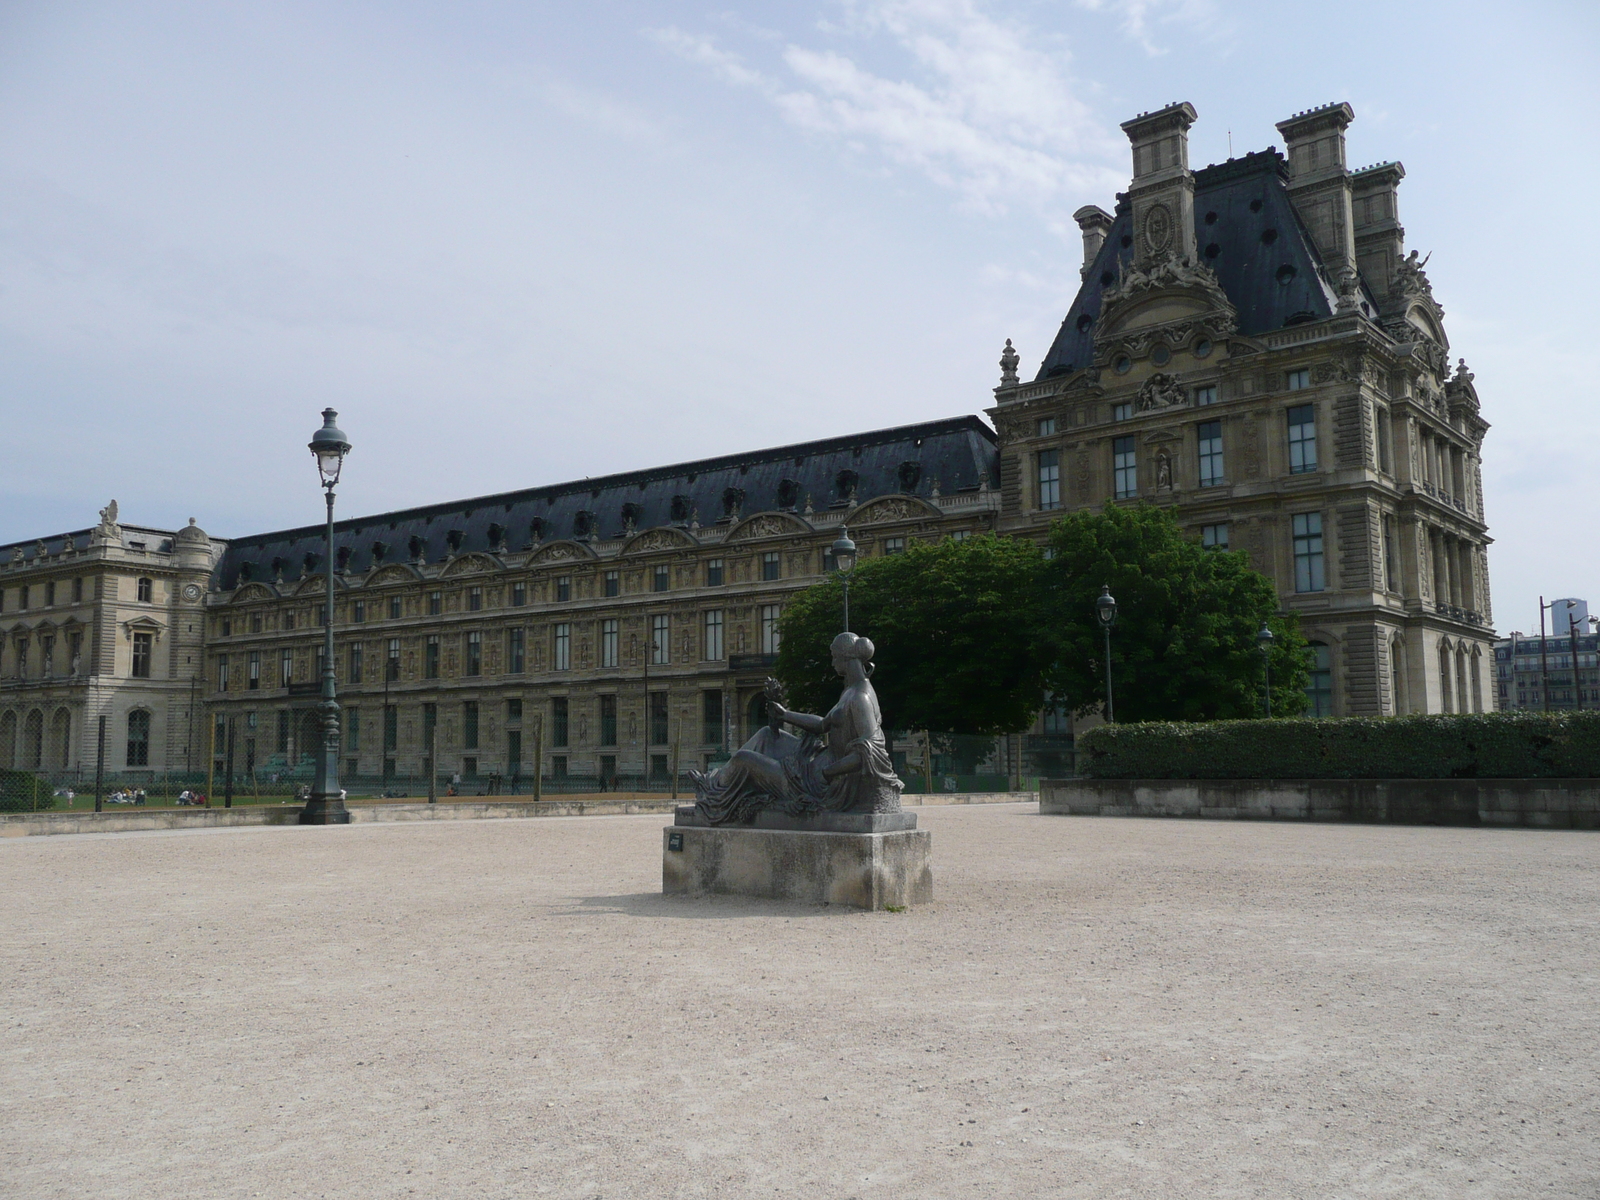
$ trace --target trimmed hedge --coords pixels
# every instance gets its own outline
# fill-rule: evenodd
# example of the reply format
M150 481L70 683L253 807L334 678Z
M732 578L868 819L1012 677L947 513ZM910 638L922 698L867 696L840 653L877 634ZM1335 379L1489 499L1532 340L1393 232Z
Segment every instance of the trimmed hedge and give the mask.
M1600 778L1600 712L1406 716L1389 718L1289 719L1187 723L1144 723L1096 727L1077 738L1079 774L1106 779L1227 779Z
M24 812L48 810L54 807L55 801L52 787L45 781L30 773L0 768L0 812Z

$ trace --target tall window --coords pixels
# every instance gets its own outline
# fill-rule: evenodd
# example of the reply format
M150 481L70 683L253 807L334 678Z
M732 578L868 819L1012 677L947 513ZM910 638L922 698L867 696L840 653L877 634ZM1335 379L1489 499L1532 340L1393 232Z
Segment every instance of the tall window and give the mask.
M1205 385L1195 388L1194 393L1194 402L1196 406L1207 406L1217 403L1217 389L1215 385Z
M708 661L720 661L724 656L724 623L722 610L709 610L704 614L703 623L704 634L703 645L703 658Z
M1441 643L1438 653L1439 659L1439 673L1442 710L1447 713L1454 711L1451 681L1451 652L1446 644Z
M649 742L653 745L663 745L669 743L670 737L668 707L668 694L664 692L650 692L649 697Z
M392 754L397 749L398 731L398 711L396 705L387 705L384 711L384 751Z
M619 624L617 619L603 619L600 624L600 668L614 668L618 666L619 636Z
M149 678L151 674L151 666L153 654L153 634L148 632L135 632L133 636L132 675L138 678Z
M261 668L260 653L252 650L247 657L247 690L258 690L260 686Z
M425 642L424 669L423 673L425 679L435 679L439 677L440 667L440 635L429 635Z
M506 754L507 764L514 778L521 775L522 749L522 734L520 730L506 730Z
M1298 369L1287 372L1286 377L1286 388L1290 391L1304 390L1310 387L1309 369Z
M227 655L219 655L217 660L218 678L217 691L222 692L229 691L229 659Z
M667 614L659 614L651 616L651 665L666 665L670 663L670 620Z
M45 607L54 607L56 600L56 581L50 581L46 583L45 594Z
M1115 498L1121 499L1136 496L1138 491L1138 478L1135 443L1135 438L1130 435L1113 439L1113 473Z
M387 653L385 669L386 673L385 678L392 683L400 679L400 639L389 639L387 645Z
M722 558L711 558L706 561L705 568L705 580L706 586L721 586L724 581L724 563Z
M1229 550L1229 527L1226 523L1203 526L1201 530L1201 543L1204 548L1222 550Z
M1374 409L1376 433L1378 464L1380 471L1393 474L1390 445L1390 424L1387 410L1382 408Z
M569 743L569 721L570 703L568 697L554 697L551 701L551 733L552 745L556 747L566 747Z
M512 607L521 607L527 604L527 584L523 581L519 581L512 584L511 601Z
M401 596L392 596L389 600L389 615L390 619L398 619L402 617L403 613L403 601Z
M465 674L470 677L482 675L482 634L479 630L467 633L466 649Z
M664 592L669 590L670 578L670 568L665 565L657 565L653 572L653 591L658 592Z
M277 714L276 745L277 753L284 754L288 753L290 747L291 727L291 713L286 710L280 710Z
M1290 474L1313 472L1317 469L1317 454L1314 405L1302 405L1287 409Z
M438 615L442 613L442 591L435 590L428 593L427 598L427 606L429 615Z
M293 653L291 649L286 648L280 650L280 666L279 675L280 687L286 688L293 683Z
M560 671L570 670L570 625L566 623L559 623L554 626L553 635L552 660L553 669Z
M479 706L477 701L464 701L462 707L463 749L477 749L479 745Z
M1199 463L1199 486L1204 487L1221 485L1224 480L1222 426L1220 421L1201 422L1197 428Z
M1396 570L1393 531L1394 518L1386 516L1383 519L1383 553L1386 591L1400 592L1399 581Z
M136 709L129 712L127 721L126 763L127 767L145 767L149 765L149 753L151 714L148 710Z
M723 695L721 691L708 691L702 692L702 744L718 746L723 745L724 737Z
M73 603L80 603L83 599L83 581L82 577L75 577L72 582L72 599Z
M1294 514L1292 519L1293 551L1297 592L1317 592L1325 589L1324 559L1322 517L1320 513Z
M522 719L523 702L520 696L506 699L506 724L511 725L519 725Z
M351 614L353 623L365 623L365 600L356 600L352 602Z
M763 605L760 609L760 654L772 655L779 653L780 639L779 625L781 608L777 605Z
M767 581L779 579L781 566L779 553L774 551L763 553L762 560L762 580Z
M1038 436L1046 436L1055 434L1057 430L1056 422L1056 418L1052 417L1040 418L1037 423L1037 432Z
M1133 415L1133 406L1131 402L1126 402L1113 405L1112 410L1112 420L1120 422L1131 419Z
M352 684L359 684L363 682L363 646L360 642L351 643L348 649L348 681Z
M905 549L905 537L886 537L883 541L883 556L889 556L904 553Z
M1052 510L1060 507L1060 451L1055 449L1039 451L1037 471L1038 497L1038 508L1042 510Z
M473 586L468 591L468 604L467 606L469 611L481 611L483 604L483 590L481 586Z
M615 746L617 742L617 697L613 694L599 696L599 724L600 744L606 746Z
M507 647L506 660L509 673L520 674L525 671L526 649L526 631L522 628L518 627L507 630Z
M603 573L604 597L616 597L620 595L620 572L616 570L610 570Z
M1330 647L1325 644L1313 642L1309 647L1310 670L1307 691L1309 702L1309 717L1324 717L1333 715L1332 657Z
M557 576L555 589L557 602L567 602L571 601L572 581L571 576L567 575Z
M29 608L30 596L30 585L24 584L19 591L19 610L26 610Z
M153 579L147 578L139 578L136 586L137 600L143 602L151 602L153 594Z

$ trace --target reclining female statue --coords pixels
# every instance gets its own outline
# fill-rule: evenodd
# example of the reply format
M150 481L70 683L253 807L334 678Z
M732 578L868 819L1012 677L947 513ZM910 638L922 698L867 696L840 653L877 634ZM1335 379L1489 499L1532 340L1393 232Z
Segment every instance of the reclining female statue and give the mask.
M762 809L775 809L795 817L821 812L898 813L902 783L895 774L886 747L879 704L869 679L874 646L869 639L845 632L830 644L833 669L846 680L839 702L824 716L791 712L780 703L781 689L768 684L769 725L763 727L721 768L706 774L690 772L697 792L696 812L711 825L749 824ZM781 729L785 723L803 731L799 738Z

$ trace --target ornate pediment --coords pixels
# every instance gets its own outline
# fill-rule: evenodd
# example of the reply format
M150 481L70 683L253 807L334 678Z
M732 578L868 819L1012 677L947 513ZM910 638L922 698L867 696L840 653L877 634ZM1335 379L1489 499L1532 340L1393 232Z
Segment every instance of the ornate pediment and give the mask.
M230 603L243 603L276 599L280 595L276 589L260 583L251 582L237 588L230 599Z
M477 573L496 571L504 569L504 562L493 556L479 551L459 556L448 563L441 573L441 578L448 578Z
M563 540L544 546L530 557L529 565L544 565L579 560L590 560L596 557L592 551L576 542L568 540Z
M292 594L297 597L301 596L325 594L327 587L326 576L319 574L309 574L296 585ZM345 585L336 576L335 587L340 589Z
M943 516L938 509L917 497L901 495L875 498L860 505L846 517L845 523L852 526L899 521L915 520Z
M154 634L156 642L160 640L165 631L165 626L161 623L148 616L142 615L123 621L122 625L126 636L131 639L133 634L137 632L146 632Z
M729 531L726 540L731 541L796 535L812 532L813 526L793 514L770 512L753 515L739 522Z
M646 530L635 535L621 548L621 555L693 548L699 545L698 541L685 531L671 527L664 526Z
M407 564L391 564L376 569L366 578L365 587L413 582L422 578L421 572Z
M1201 321L1215 334L1223 337L1237 329L1237 312L1211 269L1186 258L1172 257L1145 270L1125 263L1120 278L1103 292L1104 307L1098 323L1097 344L1136 330L1150 330L1171 325Z

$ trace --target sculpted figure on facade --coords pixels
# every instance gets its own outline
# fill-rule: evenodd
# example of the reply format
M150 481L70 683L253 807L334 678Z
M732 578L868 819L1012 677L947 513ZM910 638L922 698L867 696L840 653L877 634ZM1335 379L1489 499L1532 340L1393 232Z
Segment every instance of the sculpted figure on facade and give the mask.
M797 713L784 708L782 686L770 680L765 693L769 720L722 768L708 773L690 772L697 793L696 813L710 825L750 824L762 810L773 809L795 818L827 813L882 814L899 812L902 783L893 771L883 731L881 710L870 680L874 647L870 640L848 632L839 634L831 644L832 665L846 682L838 702L825 716ZM784 729L785 724L801 731L798 736Z

